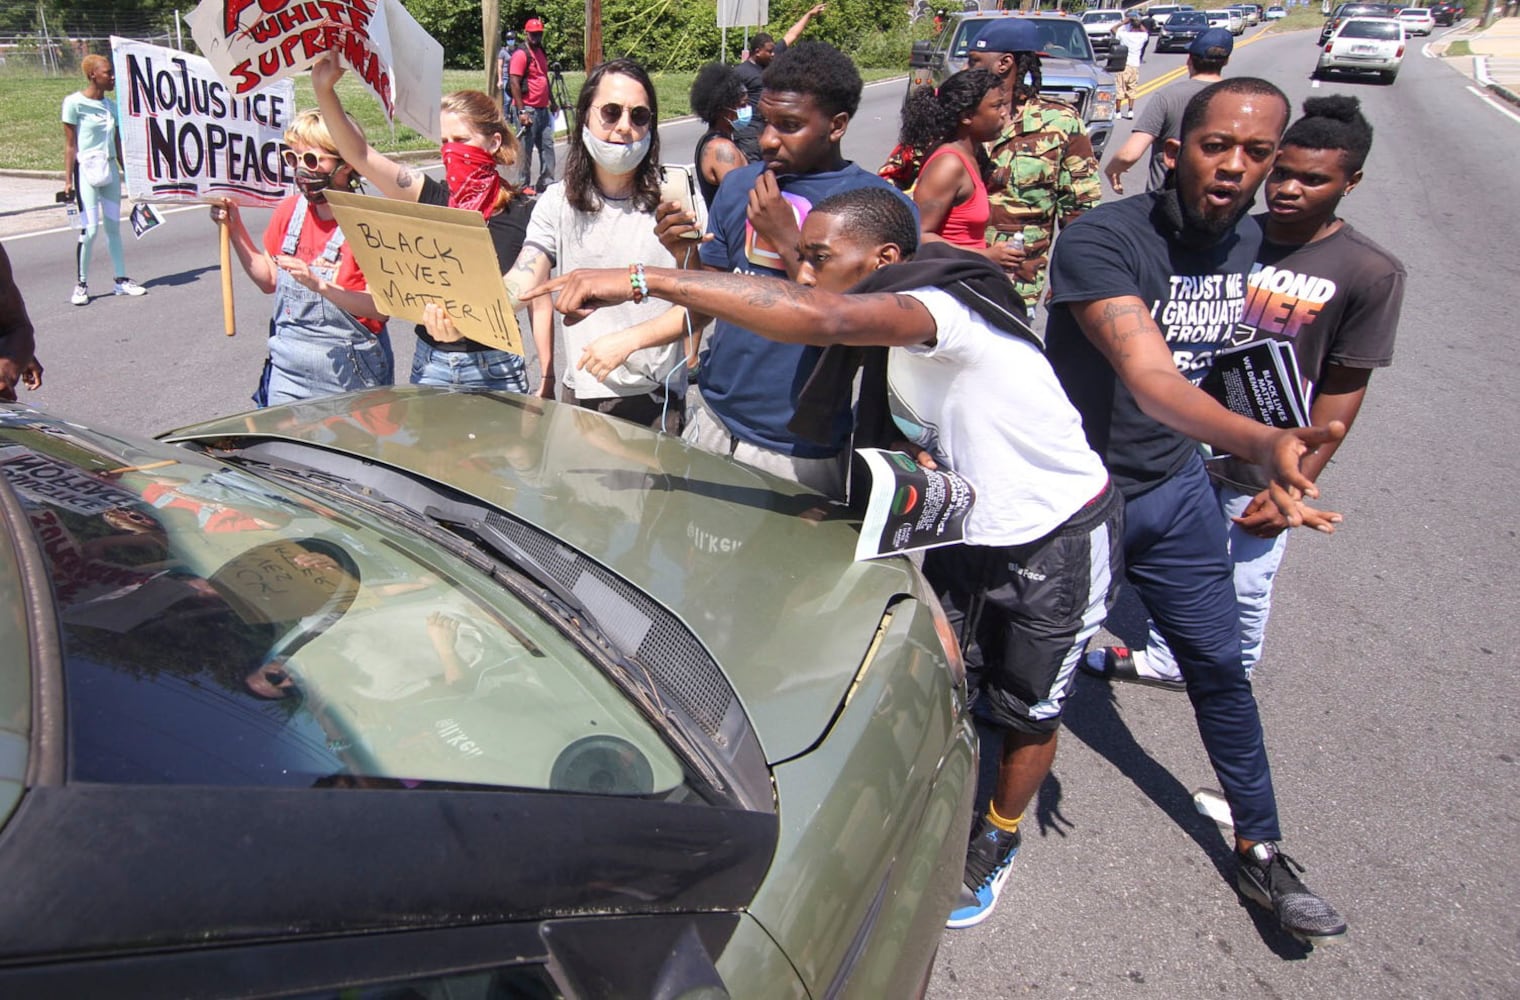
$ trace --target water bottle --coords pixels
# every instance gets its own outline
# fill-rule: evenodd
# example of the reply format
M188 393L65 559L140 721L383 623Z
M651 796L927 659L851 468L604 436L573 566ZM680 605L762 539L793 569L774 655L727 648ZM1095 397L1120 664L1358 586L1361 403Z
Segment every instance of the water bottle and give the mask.
M1025 247L1025 238L1022 231L1018 231L1011 236L1008 241L1015 250L1023 251Z

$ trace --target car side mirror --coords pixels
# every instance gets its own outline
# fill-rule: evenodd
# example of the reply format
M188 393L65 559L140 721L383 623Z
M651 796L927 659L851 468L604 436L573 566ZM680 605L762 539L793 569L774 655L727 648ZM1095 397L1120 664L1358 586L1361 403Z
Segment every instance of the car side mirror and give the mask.
M933 42L926 40L920 40L913 43L910 55L910 68L927 68L930 64L930 59L933 48Z

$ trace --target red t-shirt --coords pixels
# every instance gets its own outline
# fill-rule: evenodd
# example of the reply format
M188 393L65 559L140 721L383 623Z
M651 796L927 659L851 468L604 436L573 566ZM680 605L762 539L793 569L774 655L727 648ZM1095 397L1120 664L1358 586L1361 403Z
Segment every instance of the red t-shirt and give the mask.
M338 223L335 219L325 221L317 217L315 211L309 210L303 223L295 256L309 264L320 258ZM305 195L295 194L282 200L274 209L264 235L264 248L272 255L282 255L285 234L297 203ZM339 261L335 282L341 288L352 291L367 291L367 281L345 240L340 250ZM378 334L386 324L374 319L353 317L364 327Z
M545 51L528 46L516 50L512 53L509 64L509 75L524 77L523 88L523 96L526 106L536 108L547 108L549 104L548 59Z

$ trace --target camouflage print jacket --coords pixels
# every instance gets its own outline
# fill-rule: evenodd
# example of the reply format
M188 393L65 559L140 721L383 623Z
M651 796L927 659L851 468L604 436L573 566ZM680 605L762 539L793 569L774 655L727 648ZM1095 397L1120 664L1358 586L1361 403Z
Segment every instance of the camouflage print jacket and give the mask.
M1032 310L1038 299L1048 262L1048 252L1056 234L1057 224L1066 225L1101 201L1098 163L1079 115L1067 104L1036 98L1026 103L988 149L995 169L989 189L991 213L987 237L989 245L1022 230L1029 259L1012 279L1016 290Z

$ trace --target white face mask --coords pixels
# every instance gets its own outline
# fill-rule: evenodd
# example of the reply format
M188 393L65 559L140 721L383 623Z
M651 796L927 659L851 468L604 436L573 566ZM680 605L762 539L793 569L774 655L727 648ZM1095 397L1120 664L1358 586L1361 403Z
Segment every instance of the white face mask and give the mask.
M632 173L643 160L650 146L651 136L647 133L641 139L629 144L617 144L603 140L595 136L587 126L582 127L582 140L589 154L596 163L610 173L619 176Z

